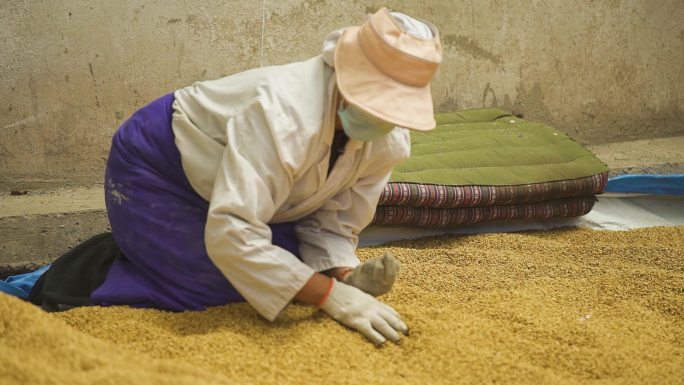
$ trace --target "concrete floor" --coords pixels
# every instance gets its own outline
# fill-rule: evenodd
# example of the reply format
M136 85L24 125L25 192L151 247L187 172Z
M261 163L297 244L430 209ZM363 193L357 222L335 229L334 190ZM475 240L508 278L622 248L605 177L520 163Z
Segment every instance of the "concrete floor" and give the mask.
M0 277L19 271L30 269L50 261L91 236L108 230L109 226L105 212L102 185L47 191L30 191L25 195L12 196L9 191L0 194ZM628 173L684 173L684 136L642 140L587 146L591 151L608 165L613 175Z

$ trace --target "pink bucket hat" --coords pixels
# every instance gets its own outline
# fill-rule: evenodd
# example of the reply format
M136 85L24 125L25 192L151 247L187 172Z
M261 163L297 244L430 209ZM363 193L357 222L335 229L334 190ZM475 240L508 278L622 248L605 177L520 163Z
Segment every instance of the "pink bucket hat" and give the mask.
M434 113L430 85L442 59L442 48L437 27L424 21L418 21L402 14L404 20L430 29L432 37L422 39L408 34L403 24L392 15L385 7L369 17L361 26L345 28L335 46L334 63L339 91L347 102L374 116L398 126L422 131L426 131L435 127Z

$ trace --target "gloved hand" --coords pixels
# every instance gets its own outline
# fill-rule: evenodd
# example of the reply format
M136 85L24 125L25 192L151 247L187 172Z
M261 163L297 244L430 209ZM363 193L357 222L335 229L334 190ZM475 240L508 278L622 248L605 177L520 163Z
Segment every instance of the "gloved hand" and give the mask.
M408 335L408 328L394 309L355 287L339 282L333 278L332 286L327 298L318 307L337 321L364 334L367 338L377 345L383 344L388 339L397 343L401 338L398 332Z
M342 278L343 282L358 288L374 296L379 296L389 292L399 272L400 264L390 252L385 252L383 256L370 259L357 267L350 273Z

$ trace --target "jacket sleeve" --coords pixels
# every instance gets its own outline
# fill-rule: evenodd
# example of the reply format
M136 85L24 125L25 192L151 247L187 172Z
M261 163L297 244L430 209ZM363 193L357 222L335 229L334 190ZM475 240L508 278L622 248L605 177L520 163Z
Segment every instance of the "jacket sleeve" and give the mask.
M373 219L380 196L391 175L394 166L410 156L410 139L406 128L399 131L375 149L376 155L362 162L361 167L365 168L357 181L350 187L338 193L318 210L298 222L296 229L300 245L300 253L305 263L317 271L322 271L337 267L355 267L360 263L355 252L358 242L358 235Z
M263 316L269 320L274 320L315 272L289 252L272 244L272 234L267 224L277 209L287 197L292 185L292 171L286 162L279 156L281 152L271 126L275 124L286 124L287 120L264 113L259 103L253 103L241 113L229 119L227 125L227 143L214 184L205 231L205 238L208 254L213 262L245 299Z

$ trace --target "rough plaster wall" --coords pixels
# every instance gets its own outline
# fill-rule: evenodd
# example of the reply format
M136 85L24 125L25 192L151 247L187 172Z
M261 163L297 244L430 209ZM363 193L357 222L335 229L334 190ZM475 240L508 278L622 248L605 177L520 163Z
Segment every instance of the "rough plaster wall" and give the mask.
M56 0L45 2L0 0L0 188L29 188L100 183L112 132L137 108L163 94L201 79L211 79L255 67L305 59L318 53L323 36L332 29L359 23L365 15L383 5L435 22L440 28L445 48L445 59L432 90L438 110L498 105L528 118L549 123L587 144L684 134L684 25L684 4L681 0L585 1L546 0L514 1L489 0L449 1L335 1L315 0L212 1L108 1Z

